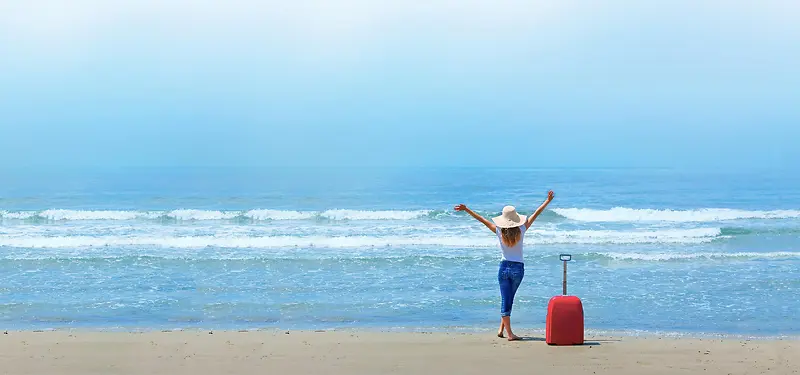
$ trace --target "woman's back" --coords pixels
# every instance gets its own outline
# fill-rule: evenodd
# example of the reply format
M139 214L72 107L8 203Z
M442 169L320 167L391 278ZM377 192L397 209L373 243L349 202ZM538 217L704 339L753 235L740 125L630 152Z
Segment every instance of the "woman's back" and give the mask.
M516 242L511 247L507 244L502 232L503 229L499 227L496 228L496 235L497 235L502 253L502 260L517 262L523 263L523 244L524 234L526 231L526 225L522 225L517 227L520 232Z

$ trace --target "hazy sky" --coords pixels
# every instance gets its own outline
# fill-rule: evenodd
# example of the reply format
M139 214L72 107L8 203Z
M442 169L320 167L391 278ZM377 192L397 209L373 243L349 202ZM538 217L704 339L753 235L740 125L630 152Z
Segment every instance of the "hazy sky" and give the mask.
M674 0L670 1L458 0L447 1L309 0L272 1L134 0L0 0L0 165L374 165L569 167L792 167L800 161L800 1L722 1Z

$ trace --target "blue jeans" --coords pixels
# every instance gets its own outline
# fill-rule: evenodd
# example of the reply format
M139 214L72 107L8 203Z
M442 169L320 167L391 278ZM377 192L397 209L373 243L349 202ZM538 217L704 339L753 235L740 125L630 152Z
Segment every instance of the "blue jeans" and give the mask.
M518 288L520 285L524 276L524 265L523 263L504 260L500 263L498 274L498 279L502 298L501 305L501 317L510 316L512 308L514 297Z

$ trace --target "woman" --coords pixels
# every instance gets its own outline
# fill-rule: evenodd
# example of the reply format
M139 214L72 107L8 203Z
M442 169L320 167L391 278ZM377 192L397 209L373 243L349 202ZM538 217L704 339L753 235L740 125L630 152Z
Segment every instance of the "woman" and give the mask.
M508 341L521 339L512 332L510 317L514 296L524 276L523 249L523 238L526 231L554 198L554 192L549 190L547 198L531 216L527 218L523 215L519 215L513 206L504 207L501 215L493 218L491 222L462 204L453 207L457 211L465 211L480 222L497 235L502 253L502 259L499 266L498 277L501 294L501 323L497 335L502 338L504 329L508 335Z

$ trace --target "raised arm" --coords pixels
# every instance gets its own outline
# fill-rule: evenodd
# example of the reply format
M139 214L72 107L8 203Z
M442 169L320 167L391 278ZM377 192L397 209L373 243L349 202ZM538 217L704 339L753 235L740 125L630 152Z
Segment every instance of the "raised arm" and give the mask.
M457 211L465 211L474 218L482 223L490 230L494 233L496 233L496 228L495 224L478 214L473 211L463 204L459 204L453 208Z
M527 230L531 226L536 219L546 208L553 199L554 198L554 194L553 190L548 192L548 197L527 220L525 224Z

